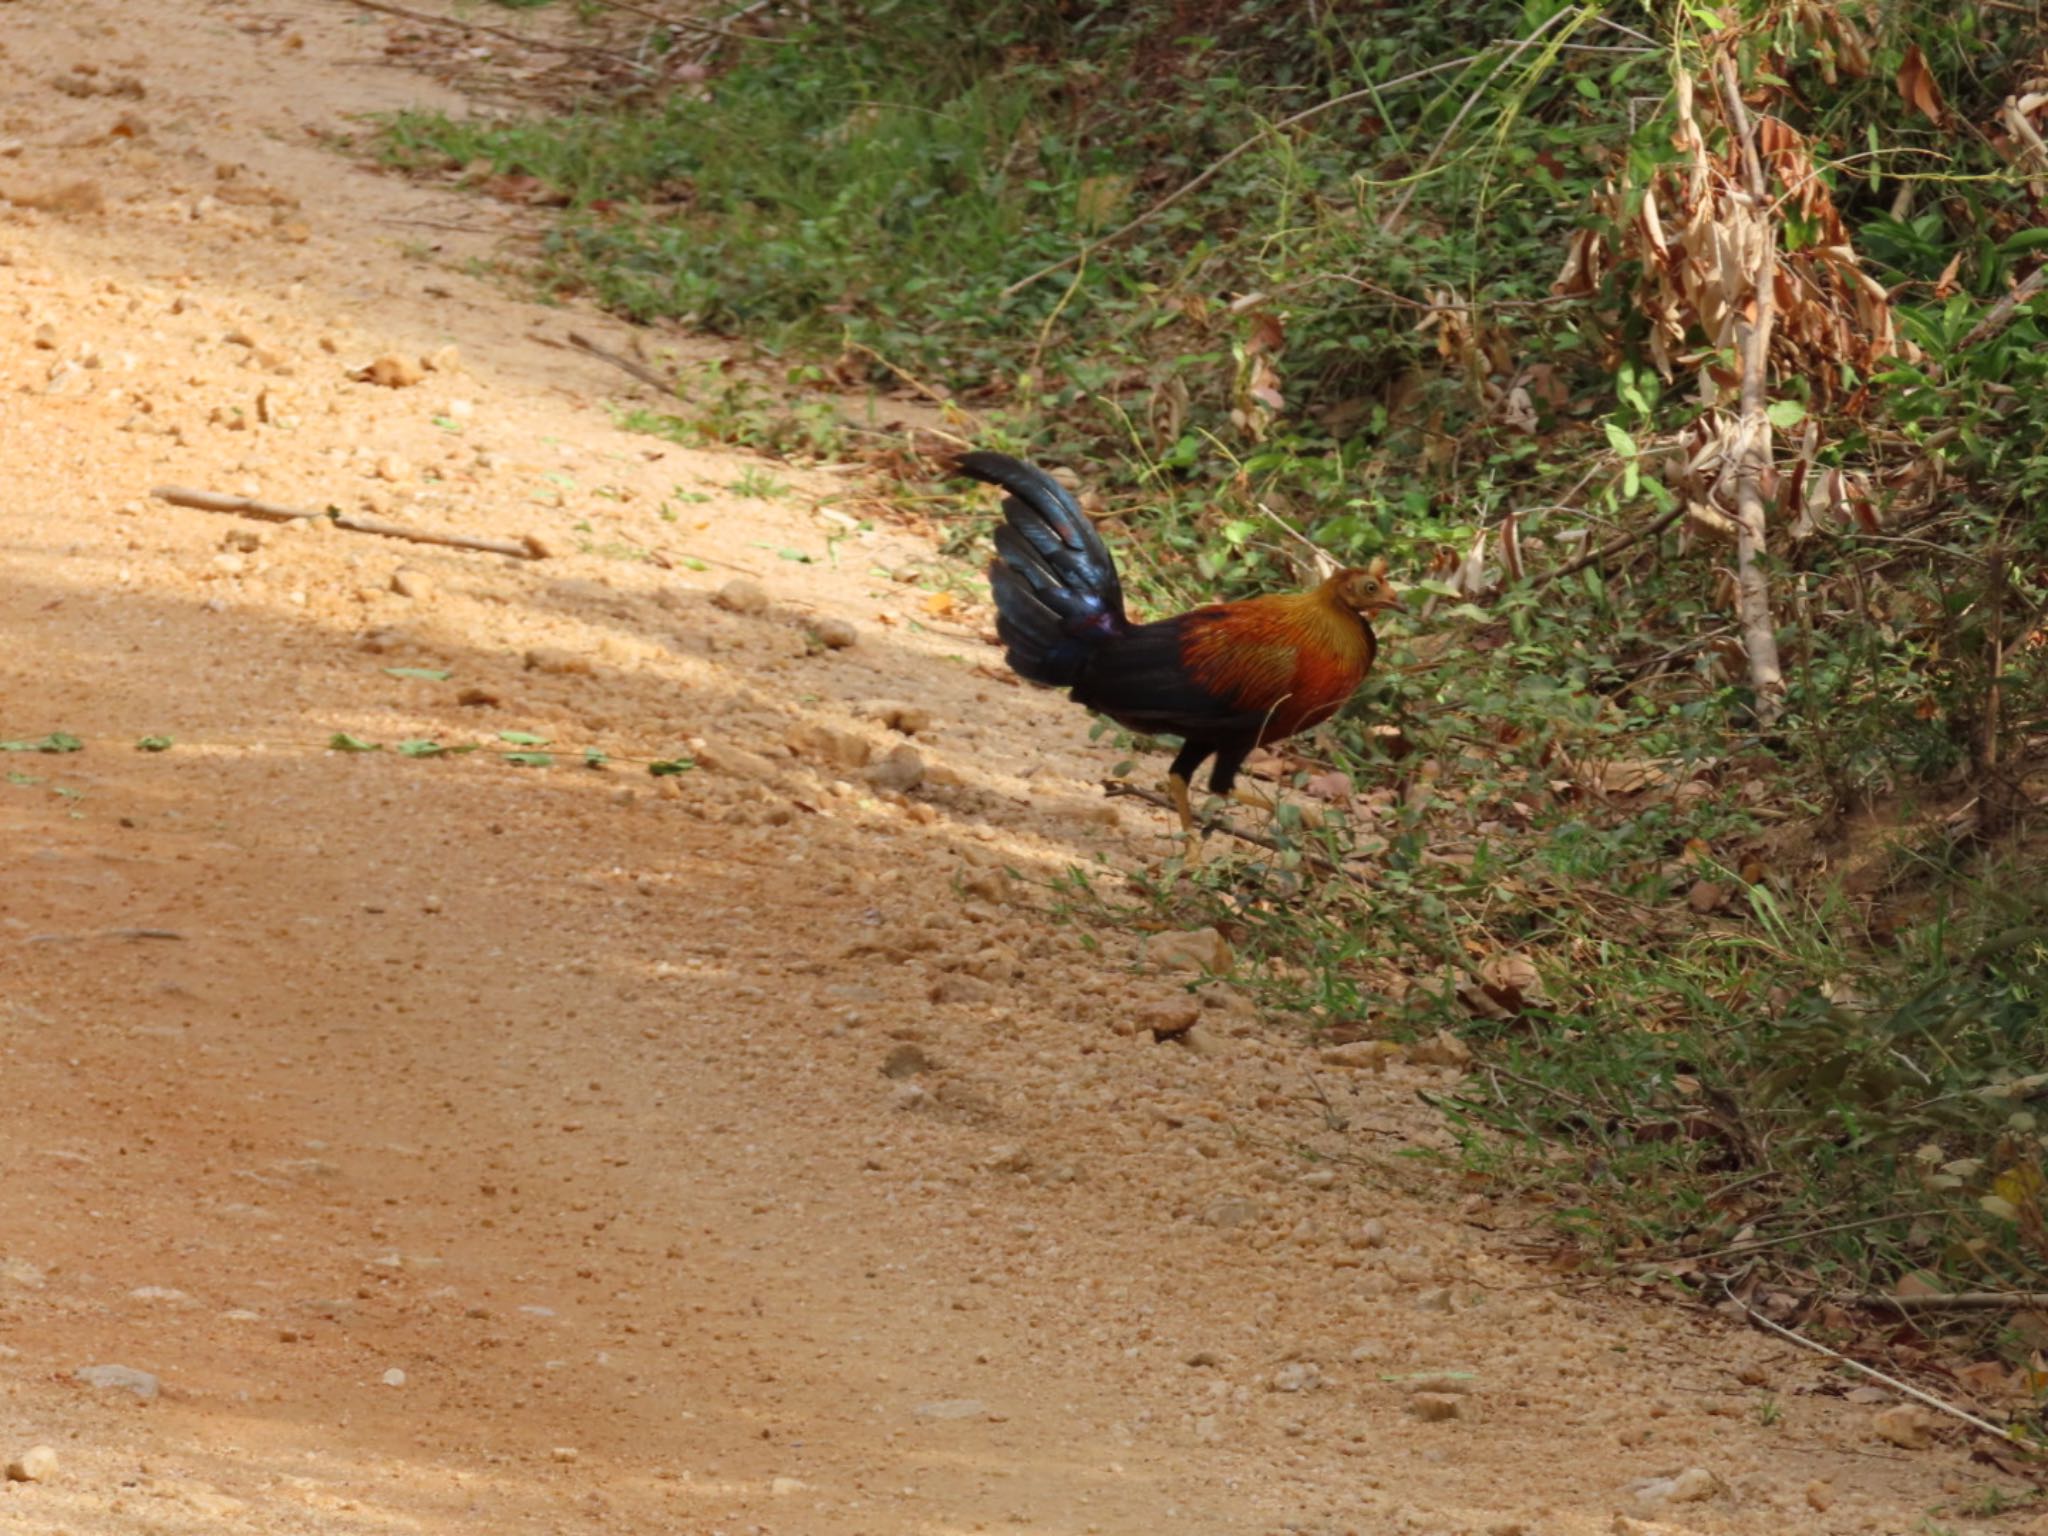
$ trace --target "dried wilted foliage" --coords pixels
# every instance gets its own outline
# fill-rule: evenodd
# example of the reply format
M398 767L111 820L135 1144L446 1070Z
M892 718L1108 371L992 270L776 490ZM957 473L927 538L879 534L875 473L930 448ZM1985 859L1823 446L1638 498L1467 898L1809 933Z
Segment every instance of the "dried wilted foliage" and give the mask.
M1843 364L1865 377L1891 359L1916 355L1897 335L1887 290L1863 270L1847 230L1816 168L1805 136L1778 118L1760 113L1755 122L1756 145L1771 189L1772 207L1759 208L1747 188L1740 145L1731 133L1718 151L1711 150L1693 114L1692 81L1680 78L1677 144L1690 161L1646 186L1634 218L1626 217L1627 189L1610 184L1606 197L1619 248L1606 230L1584 229L1576 236L1555 288L1560 293L1589 293L1622 261L1636 267L1635 303L1652 325L1647 349L1667 379L1678 367L1699 368L1706 405L1733 394L1739 379L1716 358L1732 346L1762 242L1774 239L1777 222L1795 217L1812 233L1798 250L1781 250L1775 265L1773 374L1807 379L1817 402L1855 411L1858 399L1836 400Z

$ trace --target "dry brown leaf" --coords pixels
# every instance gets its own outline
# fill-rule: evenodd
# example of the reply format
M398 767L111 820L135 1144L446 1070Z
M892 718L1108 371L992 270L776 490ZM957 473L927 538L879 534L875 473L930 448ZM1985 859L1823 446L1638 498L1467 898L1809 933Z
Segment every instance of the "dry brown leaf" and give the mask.
M1944 123L1944 110L1939 91L1920 47L1916 44L1909 46L1896 78L1896 85L1901 95L1908 103L1938 126Z

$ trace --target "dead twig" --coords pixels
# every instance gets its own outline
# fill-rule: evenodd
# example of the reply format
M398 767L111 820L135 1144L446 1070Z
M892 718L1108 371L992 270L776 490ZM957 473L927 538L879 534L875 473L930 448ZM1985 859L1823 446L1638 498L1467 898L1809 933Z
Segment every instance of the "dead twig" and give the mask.
M1963 1292L1912 1296L1872 1293L1853 1296L1845 1299L1862 1306L1911 1312L1953 1312L2048 1309L2048 1293L2032 1292Z
M1995 304L1977 324L1963 338L1957 350L1966 350L1995 334L2009 323L2020 307L2029 302L2048 280L2048 263L2038 267Z
M290 507L243 496L173 487L156 487L150 494L171 504L206 511L241 515L276 522L328 519L338 528L418 543L498 554L521 559L542 559L542 551L530 540L500 540L407 527L356 514L331 509L315 510Z
M1557 580L1592 566L1600 564L1636 544L1659 536L1684 514L1685 507L1682 503L1660 515L1642 528L1622 535L1595 550L1542 574L1530 583L1530 590L1539 590Z
M571 346L620 369L640 381L672 397L676 394L675 383L645 365L603 347L575 332L569 332L565 338Z
M1918 1388L1890 1376L1773 1321L1735 1295L1725 1278L1717 1277L1725 1296L1753 1323L1803 1348L1838 1362L1875 1380L1888 1388L1995 1437L2029 1454L2034 1454L2037 1448L2008 1431Z
M420 12L380 0L346 0L357 7L426 25L497 38L534 50L565 55L598 57L648 76L659 72L629 55L585 44L550 41L483 24Z
M1202 822L1204 831L1216 831L1277 853L1298 853L1308 865L1323 873L1348 876L1349 871L1321 856L1266 835L1240 827L1225 819L1217 818ZM1164 795L1121 780L1107 780L1102 785L1105 795L1111 798L1135 798L1165 810L1178 810L1173 801Z

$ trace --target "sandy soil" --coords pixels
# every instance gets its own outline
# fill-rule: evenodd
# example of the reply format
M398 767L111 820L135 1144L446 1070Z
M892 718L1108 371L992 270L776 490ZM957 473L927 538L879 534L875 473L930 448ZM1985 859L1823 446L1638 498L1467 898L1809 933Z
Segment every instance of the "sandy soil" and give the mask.
M1535 1221L1415 1154L1449 1143L1416 1094L1458 1068L1322 1053L1132 936L1061 923L1048 882L1071 865L1130 864L1171 847L1165 818L1098 797L1106 754L1062 701L1008 685L973 613L939 614L894 572L943 568L909 533L845 529L849 479L672 447L612 425L630 380L559 344L570 323L624 345L614 325L533 305L461 270L463 209L325 148L360 113L445 93L383 55L393 23L341 4L0 0L0 739L75 733L83 752L0 757L0 1460L50 1445L55 1475L0 1484L0 1532L1509 1532L2021 1530L2031 1516L1971 1517L1991 1478L1945 1430L1919 1450L1878 1438L1877 1413L1779 1343L1684 1312L1562 1286L1509 1241ZM544 540L552 556L530 562L172 508L147 494L166 482L369 512L417 527ZM550 738L553 766L397 754L401 739L476 742L508 729ZM350 377L384 354L436 365L404 388ZM74 1375L110 1363L153 1374L155 1399ZM1138 1026L1184 1010L1200 1021L1174 1044ZM744 569L768 603L714 601ZM642 764L688 753L697 771L655 780ZM327 750L336 731L385 745L373 754Z

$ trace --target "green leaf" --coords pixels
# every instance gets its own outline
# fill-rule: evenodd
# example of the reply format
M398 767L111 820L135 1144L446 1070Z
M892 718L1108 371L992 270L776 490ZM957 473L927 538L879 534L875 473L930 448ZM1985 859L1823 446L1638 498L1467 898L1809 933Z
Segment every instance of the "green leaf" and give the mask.
M348 753L361 753L382 750L379 745L345 732L336 732L329 740L328 749Z
M502 730L496 733L499 739L512 745L531 747L544 747L550 744L549 739L538 734L522 731Z
M2048 248L2048 227L2035 227L2020 231L2002 242L1997 248L2000 255L2011 256L2042 249Z
M660 777L676 776L693 770L696 766L693 760L686 757L682 758L654 761L647 766L651 776Z
M444 681L450 679L451 673L446 669L414 667L387 667L382 669L387 674L394 677L430 681Z
M1766 416L1771 425L1778 430L1788 430L1802 422L1806 416L1805 406L1797 400L1786 399L1773 402L1767 409Z
M1602 423L1605 435L1613 451L1624 460L1633 460L1639 455L1639 449L1632 436L1617 424L1610 420Z
M34 740L12 741L0 741L0 751L59 754L81 751L84 743L78 738L63 732L54 732Z
M145 735L136 742L136 750L154 753L169 750L174 744L174 739L167 735Z
M547 767L552 765L553 756L547 752L523 751L504 754L504 761L513 766L530 767Z
M607 761L607 754L597 748L586 748L583 755L584 766L595 769L602 769Z
M395 750L402 755L411 758L428 758L446 754L450 750L432 739L414 738L403 740L397 744Z

